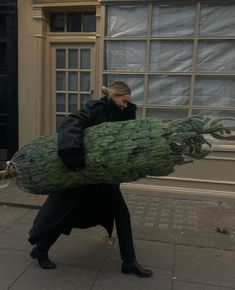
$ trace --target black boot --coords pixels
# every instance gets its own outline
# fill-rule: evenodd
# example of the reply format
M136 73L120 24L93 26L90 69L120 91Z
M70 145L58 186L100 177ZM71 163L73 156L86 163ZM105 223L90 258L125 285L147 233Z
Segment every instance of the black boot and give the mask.
M152 276L153 272L151 270L143 268L137 261L135 261L131 263L123 262L122 261L121 272L124 274L134 274L138 276L139 277L148 277Z
M49 259L48 254L47 252L40 251L37 247L36 245L32 250L30 254L31 258L35 259L35 258L37 259L39 264L41 268L46 269L52 269L56 268L56 265Z

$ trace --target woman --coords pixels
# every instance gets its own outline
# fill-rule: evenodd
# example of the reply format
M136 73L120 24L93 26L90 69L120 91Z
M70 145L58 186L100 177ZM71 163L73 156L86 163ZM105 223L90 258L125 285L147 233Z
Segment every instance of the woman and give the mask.
M113 230L114 219L116 226L120 251L122 261L121 272L125 274L132 273L140 277L151 277L152 271L145 269L136 261L129 211L121 193L119 184L97 184L92 185L83 186L57 194L50 195L35 218L33 226L29 233L29 240L31 244L35 246L30 254L32 258L37 258L40 266L45 269L52 269L57 266L49 259L48 254L49 249L62 233L69 234L74 227L83 228L87 228L92 226L101 225L107 229L110 238ZM58 133L58 154L65 164L72 170L78 170L85 165L83 145L83 132L85 128L105 122L112 122L126 120L135 119L136 110L136 106L130 102L131 94L130 88L124 83L120 81L111 84L108 89L108 94L99 101L92 101L88 102L85 109L69 115L64 121Z

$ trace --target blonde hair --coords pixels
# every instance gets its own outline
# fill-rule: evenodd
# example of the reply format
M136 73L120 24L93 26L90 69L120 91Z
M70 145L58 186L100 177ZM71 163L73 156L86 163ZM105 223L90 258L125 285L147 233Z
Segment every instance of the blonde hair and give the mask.
M131 94L131 90L129 86L125 83L122 81L116 81L112 83L107 87L103 86L102 88L102 92L104 95L108 95L108 97L118 96L129 95Z

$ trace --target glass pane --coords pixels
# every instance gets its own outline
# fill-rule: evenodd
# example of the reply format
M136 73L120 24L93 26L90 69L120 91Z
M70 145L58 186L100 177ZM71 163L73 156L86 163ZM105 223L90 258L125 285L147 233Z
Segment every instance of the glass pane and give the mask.
M146 59L146 41L106 41L105 62L104 66L106 70L113 70L134 71L144 71Z
M96 12L94 11L92 12L85 12L83 15L83 32L95 32L96 30Z
M77 69L78 67L78 49L69 49L69 69Z
M103 82L105 86L109 86L112 82L117 81L122 81L126 83L131 89L132 93L132 102L136 103L137 104L143 104L144 98L144 76L136 75L124 75L119 74L117 75L104 75L104 82Z
M152 41L151 44L150 67L150 71L191 71L192 67L192 58L193 42L185 40L181 41L165 41L158 40L156 41Z
M84 91L82 92L89 91L90 93L90 72L81 72L80 77L81 78L80 83L80 91Z
M69 94L69 104L68 108L69 112L74 112L78 110L78 95L76 94Z
M155 76L151 75L149 79L148 96L148 103L151 104L175 105L186 105L189 103L190 87L190 76L169 76L165 75L161 76Z
M71 12L67 14L67 31L70 32L81 32L81 12Z
M59 91L65 91L66 89L66 73L64 72L57 72L56 75L56 90Z
M235 41L233 40L216 41L210 40L203 40L199 42L198 51L197 66L197 70L202 71L213 71L234 72L235 70L235 55L234 51L235 45Z
M77 91L78 89L78 73L76 72L69 72L68 88L69 91Z
M60 69L64 69L66 66L66 53L65 49L57 49L56 52L56 68Z
M85 104L90 100L90 95L86 94L82 94L81 93L80 98L81 109L84 109L85 108Z
M81 49L81 61L80 59L81 67L79 68L84 69L90 69L91 64L89 63L91 62L90 55L90 49Z
M58 93L56 95L56 111L59 112L65 112L66 110L66 94Z
M63 116L57 115L56 118L56 131L58 131L64 120L65 116Z
M183 109L160 109L150 108L152 109L147 109L146 114L147 117L156 117L165 120L171 120L175 119L184 118L188 116L188 111Z
M202 6L201 12L200 33L202 35L216 35L235 36L235 6L234 4L230 4L214 5L205 4L203 5Z
M193 102L194 105L213 106L235 106L235 77L230 77L205 76L203 77L197 77L195 85L195 94Z
M65 17L64 13L51 13L50 16L50 31L53 32L64 32Z
M6 36L6 32L7 34L6 29L6 16L5 16L1 14L0 21L0 35L2 36Z
M110 6L107 8L106 27L107 28L106 35L114 37L121 36L147 36L147 22L148 18L147 5L143 6L137 5L139 6Z
M194 35L194 26L196 10L196 5L191 5L153 5L152 24L152 36L158 36L160 35L169 36Z

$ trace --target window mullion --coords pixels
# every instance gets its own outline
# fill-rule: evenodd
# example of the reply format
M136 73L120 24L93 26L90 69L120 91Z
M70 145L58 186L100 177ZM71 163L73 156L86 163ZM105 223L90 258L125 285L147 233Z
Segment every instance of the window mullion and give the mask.
M192 67L191 84L190 88L189 105L189 115L193 115L192 114L193 99L195 88L196 68L197 66L197 57L198 43L200 24L200 16L201 6L199 1L197 4L196 12L194 38L193 52Z
M146 117L147 100L148 90L148 75L149 69L150 55L151 39L151 35L152 17L152 4L149 4L148 7L148 17L149 21L148 22L148 26L146 44L147 45L146 52L147 56L146 57L145 69L144 80L144 96L143 105L142 116L143 118Z

